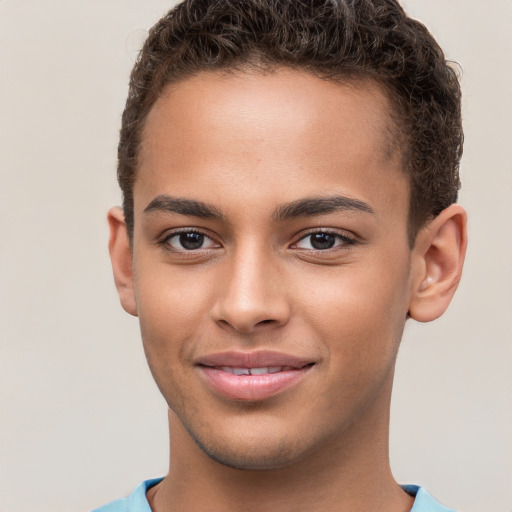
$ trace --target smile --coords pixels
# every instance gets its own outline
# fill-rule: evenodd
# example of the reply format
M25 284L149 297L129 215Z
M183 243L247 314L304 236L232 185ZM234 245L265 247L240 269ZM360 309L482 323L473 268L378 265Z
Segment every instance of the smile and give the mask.
M222 366L224 367L217 368L225 372L231 373L238 376L243 375L261 375L277 373L283 371L288 371L294 369L291 367L281 367L277 366L273 367L267 367L245 368L238 368L226 366Z
M246 353L228 352L230 353L217 354L200 359L197 366L206 385L212 392L224 398L240 401L259 401L267 399L293 387L301 382L315 363L288 355L269 352Z

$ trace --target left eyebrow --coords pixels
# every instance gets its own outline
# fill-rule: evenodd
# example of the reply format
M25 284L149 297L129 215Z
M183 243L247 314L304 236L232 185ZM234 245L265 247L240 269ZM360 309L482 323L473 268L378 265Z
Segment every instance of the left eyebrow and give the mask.
M224 214L214 206L210 204L190 199L165 195L159 195L154 198L147 206L144 211L146 213L154 211L159 211L176 213L187 216L192 216L202 218L207 218L222 219Z
M368 203L355 199L339 195L334 195L325 197L316 197L306 198L282 205L277 208L273 214L274 221L282 221L300 217L307 217L331 213L338 211L357 211L376 215L375 211Z

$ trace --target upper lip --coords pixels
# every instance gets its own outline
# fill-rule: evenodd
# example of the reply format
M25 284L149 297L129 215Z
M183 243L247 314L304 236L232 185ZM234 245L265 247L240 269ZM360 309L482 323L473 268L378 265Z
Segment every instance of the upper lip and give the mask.
M314 363L314 361L288 354L269 351L256 351L250 352L228 351L226 352L216 353L203 356L196 360L196 364L209 367L224 366L239 368L285 367L300 368Z

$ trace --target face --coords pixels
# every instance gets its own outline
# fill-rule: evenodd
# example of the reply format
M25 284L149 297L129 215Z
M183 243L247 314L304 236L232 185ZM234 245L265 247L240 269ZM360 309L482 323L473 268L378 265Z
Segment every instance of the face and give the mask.
M242 468L272 468L294 464L333 442L341 443L351 429L363 432L369 416L385 429L394 363L408 309L411 284L407 223L409 188L398 157L388 150L389 108L385 94L375 84L346 85L324 81L305 73L284 69L271 74L201 74L168 89L151 110L144 132L139 171L134 188L135 220L133 251L134 296L147 358L155 379L173 414L204 452L227 465Z

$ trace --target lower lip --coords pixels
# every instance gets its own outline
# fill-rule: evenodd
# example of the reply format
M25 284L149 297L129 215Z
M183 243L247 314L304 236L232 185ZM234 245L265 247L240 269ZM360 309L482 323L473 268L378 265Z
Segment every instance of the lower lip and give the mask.
M222 370L209 367L199 367L202 373L210 387L218 394L233 400L248 401L260 401L271 397L292 387L300 382L311 368L311 366L307 366L300 369L289 370L261 375L243 375L239 376Z

